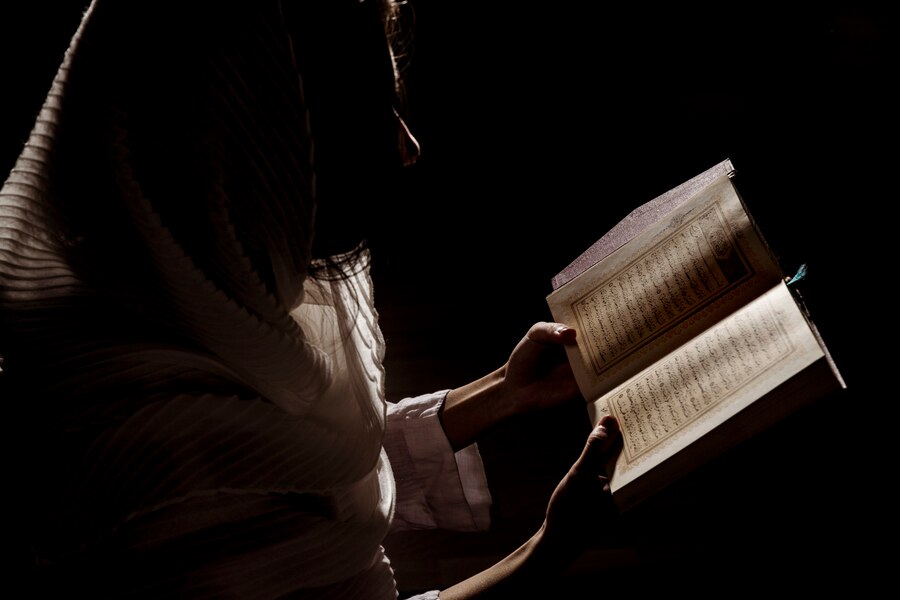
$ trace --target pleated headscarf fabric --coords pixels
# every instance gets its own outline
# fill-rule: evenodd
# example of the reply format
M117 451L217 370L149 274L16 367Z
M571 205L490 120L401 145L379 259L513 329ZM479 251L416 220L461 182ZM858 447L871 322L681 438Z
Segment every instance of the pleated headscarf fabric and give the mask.
M83 17L27 142L0 193L0 309L4 368L17 383L9 402L20 406L20 427L29 444L26 527L41 577L99 597L395 598L391 569L380 548L393 508L392 476L382 451L385 411L382 359L384 351L364 252L330 277L310 277L315 185L310 131L301 78L278 1L153 3L142 0L94 0Z

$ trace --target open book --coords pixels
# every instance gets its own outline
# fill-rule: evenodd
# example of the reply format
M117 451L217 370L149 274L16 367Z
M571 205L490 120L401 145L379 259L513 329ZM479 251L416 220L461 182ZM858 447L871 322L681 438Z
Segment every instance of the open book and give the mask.
M577 329L577 346L568 347L569 358L593 423L608 413L618 418L625 445L615 464L609 467L613 496L622 510L634 506L721 453L769 427L815 399L846 386L818 332L733 184L734 166L728 159L638 208L553 279L553 291L546 297L554 320Z

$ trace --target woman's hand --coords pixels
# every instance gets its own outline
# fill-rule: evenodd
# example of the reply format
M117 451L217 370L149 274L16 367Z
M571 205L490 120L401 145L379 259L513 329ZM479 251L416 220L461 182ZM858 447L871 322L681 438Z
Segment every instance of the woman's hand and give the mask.
M570 551L572 560L590 545L619 515L611 495L607 470L621 451L622 439L618 424L613 416L604 416L589 435L582 453L555 489L550 499L540 534L543 544L548 544L553 552L565 553Z
M622 448L621 435L614 417L604 417L589 435L582 453L558 485L550 499L543 524L536 534L502 560L485 570L439 593L441 600L458 600L525 597L552 589L555 578L561 575L581 553L605 533L617 527L618 512L611 496L606 468L618 454Z
M547 408L582 398L565 352L565 345L574 345L576 341L576 330L561 324L550 322L539 322L533 325L513 350L505 366L504 383L505 393L510 403L509 414L521 414L531 410Z
M452 390L448 394L441 409L441 417L444 429L453 448L458 450L472 442L480 434L500 421L511 416L559 405L582 398L570 367L565 350L566 345L575 343L575 330L558 323L540 322L533 324L513 350L508 360L501 368L471 383Z

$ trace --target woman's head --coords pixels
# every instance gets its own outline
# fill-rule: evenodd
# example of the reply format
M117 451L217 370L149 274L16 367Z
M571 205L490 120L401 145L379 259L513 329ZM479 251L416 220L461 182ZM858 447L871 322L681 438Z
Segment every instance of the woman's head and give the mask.
M320 257L347 251L371 236L374 226L387 215L399 168L414 163L418 153L418 144L406 124L407 101L404 78L411 53L412 7L404 0L329 0L321 2L284 1L285 19L292 41L309 113L313 140L317 206L314 254Z

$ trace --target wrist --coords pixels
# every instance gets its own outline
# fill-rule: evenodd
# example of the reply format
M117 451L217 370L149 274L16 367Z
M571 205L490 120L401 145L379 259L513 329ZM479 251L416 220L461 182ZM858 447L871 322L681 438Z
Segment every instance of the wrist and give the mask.
M455 451L475 441L476 437L513 413L514 406L505 386L505 366L475 381L451 390L447 394L439 414L446 434Z

